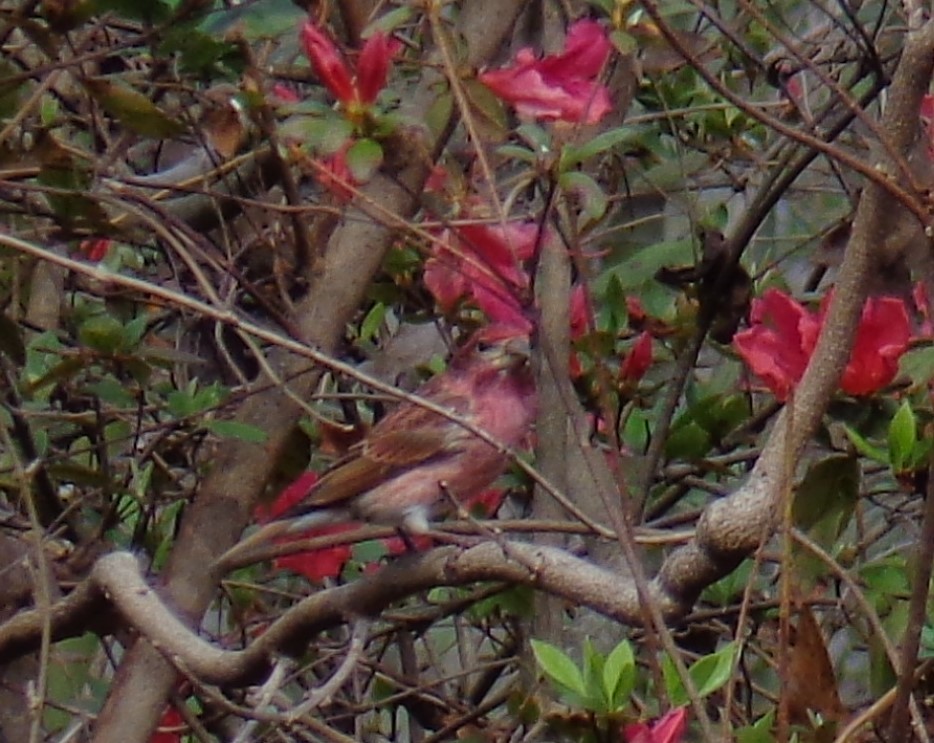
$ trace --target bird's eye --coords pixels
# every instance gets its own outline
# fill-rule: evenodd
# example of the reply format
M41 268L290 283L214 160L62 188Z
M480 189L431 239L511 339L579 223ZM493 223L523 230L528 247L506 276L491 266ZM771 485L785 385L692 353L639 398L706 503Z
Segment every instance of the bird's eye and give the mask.
M476 348L478 352L483 353L487 353L491 351L495 348L495 344L491 342L487 341L478 341Z

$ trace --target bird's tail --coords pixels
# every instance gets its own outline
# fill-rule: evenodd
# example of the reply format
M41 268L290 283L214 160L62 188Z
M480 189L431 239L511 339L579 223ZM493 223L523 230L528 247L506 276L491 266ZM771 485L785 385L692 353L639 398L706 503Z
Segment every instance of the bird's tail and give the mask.
M258 529L239 541L218 559L217 565L227 569L250 563L249 557L260 547L268 544L280 537L294 535L322 527L345 522L350 519L349 514L340 509L327 508L307 512L296 518L277 519L261 525Z

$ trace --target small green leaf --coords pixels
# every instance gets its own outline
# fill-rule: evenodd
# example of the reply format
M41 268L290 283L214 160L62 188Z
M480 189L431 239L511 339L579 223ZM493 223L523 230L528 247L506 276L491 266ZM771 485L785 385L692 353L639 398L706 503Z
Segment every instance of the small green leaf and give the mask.
M122 347L124 335L124 326L120 321L108 314L98 314L90 317L83 322L78 331L78 339L84 345L102 353L111 354L116 352Z
M532 164L538 163L538 156L535 152L528 148L523 146L512 144L505 144L496 149L497 154L505 159Z
M205 423L205 428L215 434L223 438L230 438L252 443L260 444L265 443L268 437L265 431L255 426L235 421L212 420Z
M771 710L752 725L743 728L736 731L736 737L737 743L772 743L775 739L772 728L773 728L775 711Z
M635 681L635 661L632 649L628 641L624 639L610 652L605 661L603 671L603 679L604 691L609 703L610 711L615 712L625 706L627 700L633 689Z
M688 672L701 699L711 694L728 681L731 676L735 651L735 644L730 642L718 651L700 659L689 668ZM669 657L665 656L662 664L663 676L672 706L682 706L689 702L688 694L681 681L673 662Z
M454 103L453 96L448 90L437 95L425 115L424 121L431 133L436 136L440 136L448 125L452 116Z
M731 678L736 646L731 641L718 651L699 660L690 667L689 672L697 688L698 693L701 698L708 696L726 683ZM686 699L677 705L672 701L673 707L688 703Z
M381 15L374 21L365 28L362 34L362 38L367 39L373 34L377 32L390 33L407 23L412 16L413 10L409 5L404 5Z
M872 444L855 430L848 425L844 424L844 429L851 442L859 453L877 462L884 464L889 464L889 454L887 450Z
M562 154L561 161L561 170L567 170L589 159L618 145L633 139L633 130L629 127L620 127L601 133L582 145L566 147Z
M377 301L364 318L360 326L359 339L364 342L373 340L381 327L387 313L387 306L383 303Z
M559 179L559 185L567 192L575 196L583 214L586 218L584 223L591 223L600 219L606 211L608 200L598 183L588 174L578 171L571 171L562 174Z
M892 470L897 473L905 470L911 459L911 455L915 447L917 426L916 418L909 402L904 400L890 423L888 434L889 452Z
M610 35L611 42L621 55L628 55L637 52L639 47L638 41L631 35L621 30L614 30Z
M606 714L609 710L609 698L605 695L603 682L604 662L603 656L597 652L589 638L585 638L583 646L584 666L584 684L586 692L586 708L599 714Z
M795 492L792 510L794 522L799 528L813 536L823 547L831 547L849 522L859 497L860 467L856 458L844 455L832 455L812 464Z
M359 183L365 183L372 179L383 161L383 148L373 139L362 139L355 142L347 151L347 164L355 180Z
M566 654L558 648L543 641L531 640L531 647L539 665L547 676L559 687L570 692L580 700L584 700L587 696L583 676L580 670Z
M157 107L148 96L130 88L99 78L93 78L85 81L88 90L101 107L129 129L143 136L158 139L176 137L185 131L184 125L170 117Z

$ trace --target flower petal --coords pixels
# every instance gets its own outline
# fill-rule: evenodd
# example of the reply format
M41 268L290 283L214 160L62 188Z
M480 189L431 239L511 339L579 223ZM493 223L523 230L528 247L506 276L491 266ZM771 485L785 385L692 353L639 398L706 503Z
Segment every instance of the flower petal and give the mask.
M382 32L376 32L368 39L365 44L358 61L356 86L358 101L363 104L369 105L373 103L385 85L391 61L401 48L401 43Z
M355 97L351 73L339 51L330 37L318 28L312 21L308 20L302 26L301 37L305 51L317 74L328 89L336 99L345 104L352 103Z
M893 297L870 297L864 306L850 359L841 380L841 388L850 395L870 395L892 382L898 371L899 359L908 348L911 332L908 314L903 300Z

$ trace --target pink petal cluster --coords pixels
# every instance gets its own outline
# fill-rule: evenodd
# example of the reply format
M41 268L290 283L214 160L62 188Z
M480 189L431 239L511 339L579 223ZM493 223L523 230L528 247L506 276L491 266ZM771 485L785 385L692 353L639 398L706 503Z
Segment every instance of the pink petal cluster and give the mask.
M642 331L621 363L619 379L624 385L634 385L645 375L653 360L652 344L654 336L648 331ZM582 284L578 284L572 289L570 301L569 315L572 340L577 340L591 330L591 321L587 307L588 300ZM645 320L646 314L637 297L627 297L627 303L630 319L630 327ZM580 361L576 353L572 352L570 375L576 380L582 373Z
M594 20L583 19L570 26L563 53L537 58L529 47L521 49L510 67L481 73L479 78L495 95L513 105L519 113L539 120L559 120L576 123L595 124L611 109L609 94L606 87L596 81L609 56L611 45L604 28Z
M313 582L319 582L325 579L338 577L352 556L352 545L340 544L335 546L277 557L273 562L274 568L291 570ZM256 515L261 524L281 516L304 499L320 478L316 472L305 472L281 491L271 505L257 508ZM501 489L488 488L473 495L464 504L470 513L481 518L489 518L495 515L505 496ZM358 522L346 522L315 527L302 534L284 538L283 542L320 537L348 532L361 527ZM405 554L411 547L400 537L391 537L382 540L389 555ZM428 550L435 542L430 536L411 534L408 542L418 550ZM364 567L365 573L377 568L377 562Z
M106 257L112 245L113 241L108 238L89 238L84 240L80 243L78 248L79 252L85 255L90 262L100 262Z
M623 362L620 371L620 378L624 383L633 384L639 381L645 374L653 361L652 346L652 334L644 330L638 337Z
M650 725L642 722L626 725L623 732L626 743L678 743L682 738L686 729L687 707L680 707L671 710Z
M354 69L349 66L330 37L309 19L302 25L301 36L305 51L316 72L333 96L346 107L353 109L364 108L373 104L386 82L391 62L401 47L400 43L381 32L374 33L366 42Z
M158 724L158 729L154 732L150 738L149 743L180 743L186 724L184 719L181 714L174 705L170 704L166 706Z
M339 576L343 567L352 555L352 546L347 544L277 557L272 564L278 569L287 569L304 576L315 583L327 578ZM257 519L262 523L270 521L285 513L302 500L319 480L319 475L314 472L305 472L284 488L270 506L260 506L256 511ZM327 525L310 529L307 533L285 538L283 542L342 533L356 528L356 524L348 523Z
M519 296L529 287L529 278L521 263L533 257L538 241L538 225L533 222L512 222L505 225L463 225L444 231L434 243L432 256L426 261L423 281L443 311L449 311L462 299L466 298L483 311L491 321L511 328L519 335L528 335L533 328Z
M351 186L357 186L361 185L352 172L348 163L347 154L353 144L353 140L347 140L336 152L316 159L317 166L314 173L316 179L322 186L328 190L341 202L348 202L353 198L354 192Z
M782 291L771 289L753 302L750 317L751 327L734 336L734 347L754 374L759 377L780 401L784 401L802 376L817 342L823 323L825 308L815 314ZM911 334L908 315L903 300L892 297L870 297L864 306L850 358L841 380L841 388L850 395L871 395L895 379L901 355L907 350Z

